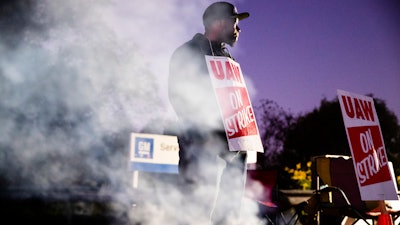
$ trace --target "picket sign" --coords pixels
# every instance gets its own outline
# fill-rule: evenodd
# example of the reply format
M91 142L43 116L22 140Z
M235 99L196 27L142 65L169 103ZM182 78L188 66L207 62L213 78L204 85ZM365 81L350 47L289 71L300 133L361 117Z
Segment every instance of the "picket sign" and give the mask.
M264 152L253 109L251 103L241 69L239 64L230 58L219 56L210 56L206 55L205 57L209 73L213 86L214 90L219 106L222 118L224 122L224 126L229 145L229 151L249 151Z
M362 200L366 201L371 200L398 200L397 190L394 178L390 170L389 164L383 140L378 117L374 104L373 98L341 90L337 90L338 97L345 126L347 136L351 152Z

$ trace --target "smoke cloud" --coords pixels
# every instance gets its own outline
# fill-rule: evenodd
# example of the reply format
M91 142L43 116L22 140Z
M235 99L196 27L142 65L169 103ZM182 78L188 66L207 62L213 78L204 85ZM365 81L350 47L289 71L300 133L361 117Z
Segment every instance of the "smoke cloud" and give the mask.
M0 187L28 187L42 190L58 188L68 188L85 185L100 189L99 193L119 190L113 197L120 201L139 197L132 194L132 175L128 169L130 132L139 132L151 122L174 117L167 95L167 80L169 59L174 49L185 41L190 39L195 32L203 32L201 20L202 10L212 1L184 1L180 0L132 1L103 0L81 1L76 0L62 1L46 0L42 1L19 0L15 1L1 1L0 26L2 32L0 39L0 163ZM181 201L179 195L168 183L168 179L152 178L142 180L144 186L157 186L156 194L151 196L141 195L140 199L157 199L157 203L163 205ZM146 224L165 224L175 212L170 211L160 212L158 207L149 201L128 218ZM166 200L163 195L167 190L169 196Z

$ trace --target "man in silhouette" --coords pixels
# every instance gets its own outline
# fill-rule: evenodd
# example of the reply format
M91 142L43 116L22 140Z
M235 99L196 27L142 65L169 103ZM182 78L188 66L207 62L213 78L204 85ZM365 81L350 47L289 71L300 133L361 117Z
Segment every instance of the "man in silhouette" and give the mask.
M240 31L238 24L240 20L250 17L248 12L238 13L235 6L227 2L216 2L207 7L203 14L204 34L198 33L190 40L175 50L170 60L169 94L170 101L178 117L179 127L177 135L180 149L179 154L179 167L180 185L183 196L181 216L185 224L206 224L211 218L212 224L237 224L239 220L240 205L243 192L246 172L246 151L240 151L234 152L229 150L228 144L219 108L206 64L205 55L226 57L233 58L227 49L226 45L233 47L238 40ZM183 219L186 215L189 219Z

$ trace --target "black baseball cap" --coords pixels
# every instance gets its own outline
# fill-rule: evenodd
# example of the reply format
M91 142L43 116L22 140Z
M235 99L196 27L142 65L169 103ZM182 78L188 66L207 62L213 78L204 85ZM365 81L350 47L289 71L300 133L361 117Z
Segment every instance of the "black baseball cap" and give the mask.
M207 7L203 15L203 23L206 27L211 22L218 19L233 18L237 18L240 20L244 19L249 17L250 15L248 12L238 13L237 9L233 4L226 2L215 2Z

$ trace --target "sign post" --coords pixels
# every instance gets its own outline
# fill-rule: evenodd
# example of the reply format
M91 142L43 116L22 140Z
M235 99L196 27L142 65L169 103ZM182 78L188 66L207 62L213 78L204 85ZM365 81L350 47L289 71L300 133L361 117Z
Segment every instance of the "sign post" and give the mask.
M211 80L213 85L215 94L217 99L224 124L225 131L228 141L230 151L249 151L264 152L254 113L240 66L237 62L227 57L217 56L209 56L205 55L206 61Z
M375 108L373 98L348 92L341 90L337 90L340 105L345 126L346 132L350 147L355 170L362 200L398 200L397 190L390 169L383 140L378 117Z

